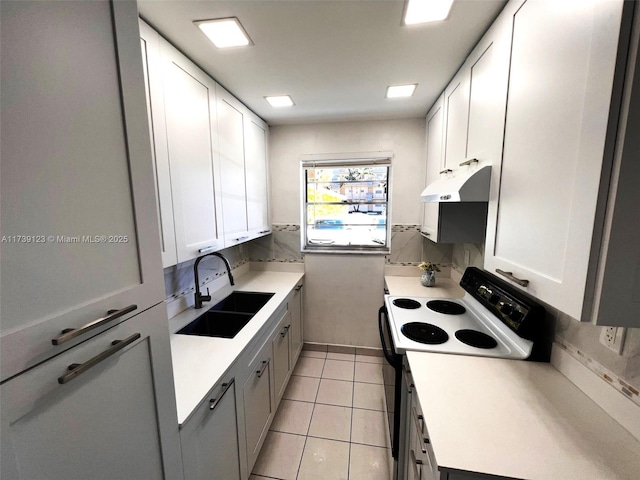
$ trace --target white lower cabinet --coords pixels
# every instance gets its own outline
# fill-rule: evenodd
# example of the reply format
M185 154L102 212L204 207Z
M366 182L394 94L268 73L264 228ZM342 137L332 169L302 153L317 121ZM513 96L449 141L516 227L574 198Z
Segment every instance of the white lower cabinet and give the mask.
M228 375L223 381L212 389L210 393L197 409L181 431L182 452L184 467L184 474L185 480L241 480L239 444L237 426L236 387L235 378Z
M0 477L6 479L97 480L182 478L182 469L168 335L165 306L159 305L124 322L8 381L1 386L1 446Z
M274 376L274 390L277 402L279 402L285 390L291 369L291 329L292 325L291 320L291 313L287 311L272 337L273 366Z
M289 333L291 340L290 348L291 350L291 360L292 370L302 350L304 341L303 340L303 284L301 283L296 286L288 304L288 308L291 314L291 328Z

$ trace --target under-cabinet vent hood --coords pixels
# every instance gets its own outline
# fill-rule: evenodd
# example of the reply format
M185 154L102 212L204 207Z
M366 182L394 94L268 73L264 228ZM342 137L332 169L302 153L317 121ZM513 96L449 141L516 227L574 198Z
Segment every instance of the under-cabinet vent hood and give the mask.
M485 166L470 172L458 172L454 175L434 182L428 185L421 194L421 202L488 202L489 198L491 174L491 166Z

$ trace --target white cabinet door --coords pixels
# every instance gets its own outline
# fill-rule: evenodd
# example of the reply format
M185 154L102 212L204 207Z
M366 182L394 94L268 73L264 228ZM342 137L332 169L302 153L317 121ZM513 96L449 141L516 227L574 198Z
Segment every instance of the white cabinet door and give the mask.
M582 319L585 288L587 280L602 172L610 161L609 128L616 125L608 125L615 74L616 57L623 6L623 1L594 0L581 2L579 8L562 6L553 0L528 0L512 15L513 36L503 154L498 197L491 200L484 267L491 271L511 272L515 278L528 281L525 291L575 318Z
M245 166L247 219L249 235L254 238L271 232L269 209L267 144L268 134L268 126L261 119L247 111L244 117L245 147Z
M222 206L225 237L225 248L245 241L249 239L247 216L247 200L245 180L245 136L244 107L225 90L218 86L218 96L217 109L219 121L218 127L219 139L219 151L222 185Z
M287 311L283 319L279 322L279 326L272 338L273 364L274 389L276 404L277 407L286 387L291 370L291 347L291 312Z
M3 479L95 480L182 478L182 468L169 343L165 307L158 305L4 383L0 388L2 407L0 411L2 432L0 475Z
M250 374L244 383L242 392L244 409L245 432L248 472L252 470L275 412L273 388L273 370L271 353L273 348L268 340L249 367Z
M466 160L467 146L467 136L469 113L469 77L467 69L462 68L446 89L444 95L445 120L446 124L445 135L444 169L456 171L459 167L459 164Z
M426 138L427 153L426 176L425 186L438 180L440 176L440 172L444 167L444 142L445 122L444 95L443 93L427 115ZM438 240L438 227L439 203L425 203L424 208L421 232L430 239L437 243Z
M177 258L170 170L167 142L163 92L163 73L160 46L160 35L144 22L139 20L142 57L147 103L148 122L151 140L151 149L153 160L156 201L156 210L160 231L160 244L163 268L177 264Z
M171 188L174 210L177 259L179 263L198 257L203 253L223 248L222 222L217 210L220 204L220 181L214 147L217 143L216 100L215 83L211 79L166 41L161 42L164 67L163 77L168 149L171 172Z
M295 287L293 296L288 304L288 308L291 314L291 327L290 331L291 343L291 369L293 369L302 350L304 341L303 332L303 284L301 283Z
M236 398L236 386L234 378L230 378L213 388L210 394L183 427L181 431L182 452L184 465L185 480L240 480L240 462L237 423Z
M2 39L2 111L1 242L2 272L0 283L2 311L1 334L1 381L33 366L125 318L121 316L118 320L56 347L51 343L64 329L80 327L115 310L136 304L135 314L163 301L164 293L152 167L136 3L132 1L96 2L1 2Z

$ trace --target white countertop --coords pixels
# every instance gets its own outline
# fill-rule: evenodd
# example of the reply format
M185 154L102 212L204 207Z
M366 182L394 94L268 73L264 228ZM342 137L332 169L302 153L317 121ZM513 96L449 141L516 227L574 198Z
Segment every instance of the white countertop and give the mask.
M385 285L391 295L396 295L410 297L450 298L463 298L464 291L457 282L450 278L441 278L437 275L435 285L431 287L425 287L420 284L420 276L395 276L385 275Z
M304 273L298 273L267 271L250 271L235 279L235 286L227 285L223 288L211 293L213 301L205 303L204 309L197 310L189 308L169 320L170 338L179 425L183 424L209 391L232 365L273 314L303 277ZM174 333L195 319L220 300L227 296L232 290L262 292L270 292L275 294L269 301L233 339L178 334Z
M571 479L590 480L638 479L640 475L640 443L579 389L550 364L443 354L408 352L407 356L437 463L440 468L470 471L521 479Z

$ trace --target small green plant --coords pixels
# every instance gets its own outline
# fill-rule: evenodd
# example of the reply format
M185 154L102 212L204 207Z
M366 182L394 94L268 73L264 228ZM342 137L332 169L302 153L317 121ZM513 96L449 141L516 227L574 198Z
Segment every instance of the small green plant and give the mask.
M418 265L418 267L423 271L427 271L440 272L440 270L438 266L434 263L430 262L423 262Z

